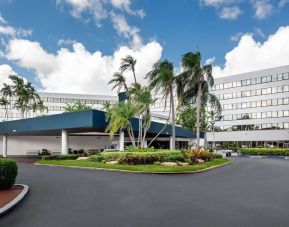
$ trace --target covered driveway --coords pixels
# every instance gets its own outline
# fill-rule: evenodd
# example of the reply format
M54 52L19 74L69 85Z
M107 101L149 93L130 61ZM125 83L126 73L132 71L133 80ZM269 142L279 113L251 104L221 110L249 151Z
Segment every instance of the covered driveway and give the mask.
M105 112L97 110L89 110L87 111L65 113L40 117L4 122L0 122L0 134L3 138L2 143L2 153L5 158L7 155L7 144L9 141L9 136L17 136L15 135L30 136L40 135L47 136L61 136L61 150L62 154L67 154L69 146L69 134L94 132L103 134L107 125L105 117ZM195 138L195 133L189 130L180 127L176 127L176 137L191 139ZM153 121L147 135L153 137L164 127L164 124ZM172 128L168 124L160 135L162 137L172 138ZM124 139L126 132L120 132L119 138L120 150L124 150ZM137 134L139 129L138 124L139 124L138 119L134 118L133 117L132 122L134 133Z

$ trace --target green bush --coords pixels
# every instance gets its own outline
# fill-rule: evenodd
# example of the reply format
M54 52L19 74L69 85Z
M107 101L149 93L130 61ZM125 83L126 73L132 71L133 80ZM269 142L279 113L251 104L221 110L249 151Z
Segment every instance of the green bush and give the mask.
M153 147L147 148L140 148L133 146L129 146L127 151L130 152L152 152L156 151Z
M42 160L75 160L79 157L81 156L78 154L69 154L67 155L54 155L44 156L43 155Z
M128 164L132 165L145 164L152 164L155 162L177 161L184 161L184 159L180 151L155 151L151 152L102 152L101 154L93 156L90 157L90 160L95 161L101 160L105 160L106 162L113 161L117 161L121 164ZM103 159L99 158L102 157Z
M185 159L188 160L188 159L192 161L192 163L198 163L198 161L196 160L201 159L205 161L209 161L214 158L213 153L209 152L211 151L203 150L198 150L184 149L183 151L182 149L182 154Z
M241 148L240 150L242 154L249 155L268 155L285 156L289 156L289 149L283 148Z
M223 158L223 156L221 154L213 153L212 152L213 158Z
M18 171L17 165L15 161L7 159L4 159L0 158L0 190L5 190L10 188L14 185Z

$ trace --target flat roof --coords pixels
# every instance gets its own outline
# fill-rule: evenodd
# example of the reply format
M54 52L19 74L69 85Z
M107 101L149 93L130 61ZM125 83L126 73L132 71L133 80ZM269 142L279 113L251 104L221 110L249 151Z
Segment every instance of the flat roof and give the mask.
M0 134L13 135L60 135L62 130L66 130L70 133L93 132L104 132L107 126L107 122L105 116L105 112L98 110L88 110L86 111L74 112L70 112L40 117L31 118L16 120L12 121L0 122ZM176 137L191 138L196 138L195 133L190 130L179 127L176 126ZM155 135L161 131L165 124L157 122L152 121L149 129L147 133L149 137ZM163 131L159 136L172 136L172 129L171 125L167 125ZM132 126L135 133L138 133L138 127L139 123L137 118L132 118Z

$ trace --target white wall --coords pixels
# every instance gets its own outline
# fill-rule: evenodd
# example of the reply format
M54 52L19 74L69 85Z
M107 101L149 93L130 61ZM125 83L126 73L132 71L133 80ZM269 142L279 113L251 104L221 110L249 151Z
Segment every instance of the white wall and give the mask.
M254 131L240 131L220 132L215 132L215 141L280 141L289 140L289 130L258 130ZM207 133L207 140L209 141L213 141L213 133Z
M8 155L26 155L27 151L36 150L47 149L51 151L57 152L61 152L61 137L57 136L8 136L8 147L7 151ZM109 136L69 136L69 148L76 149L84 148L87 149L102 149L110 146L112 141L118 140L118 137L115 137L111 142ZM0 156L3 152L2 147L3 139L1 135L0 140Z

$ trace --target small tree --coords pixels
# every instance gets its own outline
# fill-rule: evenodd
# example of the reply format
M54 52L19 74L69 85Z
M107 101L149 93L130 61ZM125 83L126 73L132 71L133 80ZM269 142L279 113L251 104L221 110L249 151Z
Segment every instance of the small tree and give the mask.
M88 105L85 104L87 103L83 103L79 101L75 103L71 105L72 104L66 104L68 105L64 108L65 112L75 112L88 110L92 110L94 108Z

